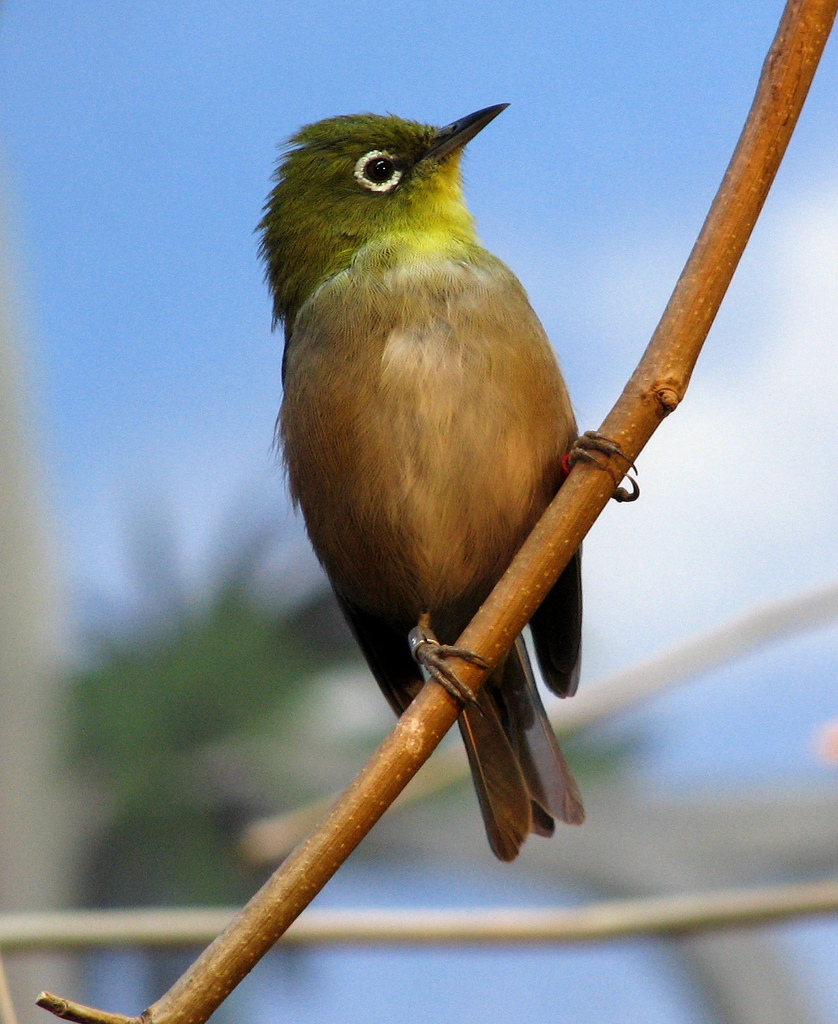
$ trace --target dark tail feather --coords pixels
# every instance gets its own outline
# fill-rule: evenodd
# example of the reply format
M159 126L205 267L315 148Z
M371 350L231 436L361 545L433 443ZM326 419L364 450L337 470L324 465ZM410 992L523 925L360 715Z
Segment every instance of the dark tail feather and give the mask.
M478 695L479 708L466 708L459 717L459 725L464 742L490 846L497 857L504 861L514 860L532 827L532 816L530 796L522 771L501 723L493 698L483 688Z
M507 659L499 695L506 709L507 731L533 801L547 817L556 818L570 824L581 824L584 820L584 810L579 790L561 751L539 695L526 649L519 636ZM540 821L538 815L534 813L534 822Z
M503 861L513 861L529 834L553 835L555 817L571 824L580 824L584 819L581 797L553 733L536 687L526 650L520 637L507 657L499 684L494 673L478 695L479 708L463 710L459 722L490 845L496 856Z

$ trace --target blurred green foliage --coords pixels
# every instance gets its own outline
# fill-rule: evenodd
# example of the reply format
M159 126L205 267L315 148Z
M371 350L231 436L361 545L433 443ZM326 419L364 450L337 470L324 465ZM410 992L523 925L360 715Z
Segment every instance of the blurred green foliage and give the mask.
M259 880L235 853L239 826L254 816L295 802L305 792L294 757L295 724L319 674L356 656L330 595L320 590L302 607L279 612L254 596L250 568L241 565L193 608L182 602L152 628L139 627L129 635L115 628L96 639L91 664L68 679L66 715L69 759L92 818L89 843L82 858L79 899L86 906L231 903L248 898ZM276 751L267 777L246 742L249 737Z

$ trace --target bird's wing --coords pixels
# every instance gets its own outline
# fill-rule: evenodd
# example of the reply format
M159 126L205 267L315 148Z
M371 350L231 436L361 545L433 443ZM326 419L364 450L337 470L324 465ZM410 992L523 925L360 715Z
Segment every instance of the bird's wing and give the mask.
M422 673L411 655L406 636L382 620L360 609L335 589L337 600L381 690L398 716L403 712L418 692L423 683Z
M572 696L576 692L579 682L582 614L581 549L574 554L572 559L531 619L530 626L537 658L546 683L551 691L561 697Z

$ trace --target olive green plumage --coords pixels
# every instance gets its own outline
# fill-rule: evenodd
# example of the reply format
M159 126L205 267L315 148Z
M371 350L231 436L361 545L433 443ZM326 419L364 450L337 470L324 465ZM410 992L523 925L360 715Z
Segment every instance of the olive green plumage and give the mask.
M561 484L560 462L576 437L574 417L555 356L519 282L506 266L480 246L462 195L458 162L463 144L503 108L489 108L441 130L393 117L362 115L333 118L298 131L280 163L260 228L275 317L285 324L284 395L277 427L293 497L303 510L310 538L377 680L397 713L405 708L422 683L422 674L410 654L406 634L425 613L441 642L453 645ZM577 823L583 818L580 798L548 725L522 642L517 643L480 692L480 711L466 707L459 719L492 849L501 859L512 860L529 831L551 834L553 817ZM536 650L548 686L565 696L577 683L581 604L577 556L531 621Z
M434 140L435 128L396 118L365 114L336 117L304 127L289 140L289 148L276 174L277 184L271 193L259 228L263 233L261 248L273 297L275 319L291 323L303 300L322 282L349 266L353 258L366 244L398 231L420 237L430 223L464 240L475 241L473 223L462 202L458 203L459 183L448 174L439 177L439 166L419 160ZM400 165L408 172L384 205L380 193L359 187L353 171L359 158L373 149L398 155Z

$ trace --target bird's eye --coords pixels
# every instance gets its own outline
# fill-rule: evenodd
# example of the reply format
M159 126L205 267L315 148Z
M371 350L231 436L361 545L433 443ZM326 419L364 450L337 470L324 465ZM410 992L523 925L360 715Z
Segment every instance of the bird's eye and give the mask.
M392 175L395 168L392 160L385 157L380 157L370 161L365 165L364 172L364 176L373 182L382 183L388 180Z
M397 168L395 161L388 153L380 151L371 151L357 161L354 172L356 178L362 186L372 191L381 192L390 192L396 187L402 175L401 170Z

